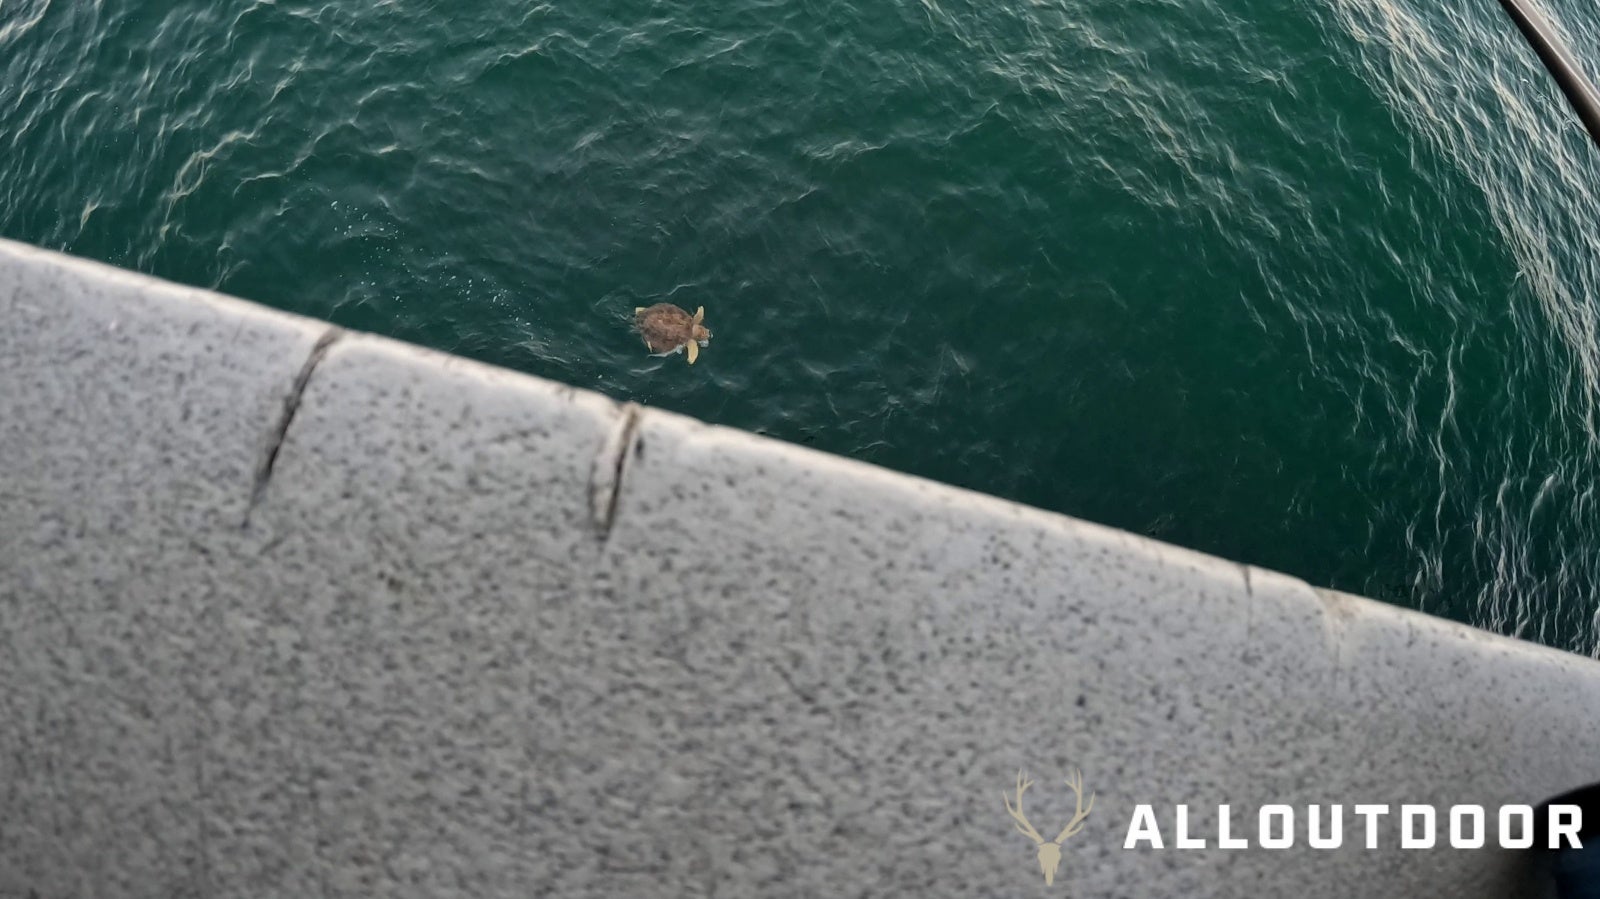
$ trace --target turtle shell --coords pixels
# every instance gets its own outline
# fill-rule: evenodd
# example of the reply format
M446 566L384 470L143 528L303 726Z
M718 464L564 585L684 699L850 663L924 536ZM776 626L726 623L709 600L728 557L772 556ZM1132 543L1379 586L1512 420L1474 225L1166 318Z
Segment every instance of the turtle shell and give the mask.
M679 349L692 340L694 335L694 319L690 313L670 303L661 303L635 311L634 325L652 353L666 353Z

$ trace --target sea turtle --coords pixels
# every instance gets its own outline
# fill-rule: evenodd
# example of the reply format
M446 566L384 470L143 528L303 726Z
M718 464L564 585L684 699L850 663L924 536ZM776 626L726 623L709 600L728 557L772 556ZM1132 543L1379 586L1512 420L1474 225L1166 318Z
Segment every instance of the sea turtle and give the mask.
M713 334L703 326L704 306L699 307L692 316L686 311L670 303L659 303L649 307L637 307L634 311L634 324L652 355L665 355L687 350L687 360L690 365L697 361L699 348L707 344Z

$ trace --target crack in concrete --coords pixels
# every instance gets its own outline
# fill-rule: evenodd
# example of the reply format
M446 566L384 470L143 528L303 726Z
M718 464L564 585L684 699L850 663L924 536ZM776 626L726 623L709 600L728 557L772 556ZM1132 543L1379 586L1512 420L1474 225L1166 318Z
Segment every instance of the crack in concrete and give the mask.
M622 406L620 419L595 458L590 479L591 516L599 540L603 543L608 540L616 519L625 471L635 447L635 441L642 410L639 406L629 403Z
M1243 582L1246 592L1246 624L1245 647L1241 657L1249 662L1255 654L1253 650L1254 642L1254 610L1256 603L1254 596L1253 583L1250 564L1239 563L1239 567L1243 578Z
M342 329L331 327L316 340L284 400L282 412L270 436L267 447L257 467L250 497L241 527L247 529L252 514L260 502L266 488L271 479L277 459L290 427L298 411L305 391L312 375L328 351L345 333Z
M1334 590L1312 587L1324 610L1323 621L1325 640L1332 643L1331 651L1333 664L1333 683L1336 688L1340 674L1344 672L1344 651L1350 622L1359 612L1351 597Z

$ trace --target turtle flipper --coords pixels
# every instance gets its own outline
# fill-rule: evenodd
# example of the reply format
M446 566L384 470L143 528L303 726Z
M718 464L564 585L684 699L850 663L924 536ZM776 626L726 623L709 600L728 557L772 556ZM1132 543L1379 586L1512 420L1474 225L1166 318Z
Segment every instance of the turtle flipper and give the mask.
M637 315L640 313L644 312L646 307L634 307L634 314Z
M704 318L704 307L700 305L697 309L693 317L694 324L698 325L702 323Z
M687 358L688 364L692 365L698 359L698 344L692 340L687 343Z

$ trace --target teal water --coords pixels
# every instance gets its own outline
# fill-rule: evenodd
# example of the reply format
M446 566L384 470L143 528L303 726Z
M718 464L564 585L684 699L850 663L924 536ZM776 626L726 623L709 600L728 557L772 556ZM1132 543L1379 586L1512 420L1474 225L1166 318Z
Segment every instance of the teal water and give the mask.
M0 235L75 253L1052 509L1580 652L1596 651L1600 577L1600 291L1600 158L1495 0L1229 0L730 0L720 3L363 0L136 4L0 0ZM631 308L659 301L705 307L715 337L697 365L647 357L626 324ZM1580 59L1600 59L1593 9L1567 0L1549 6Z

